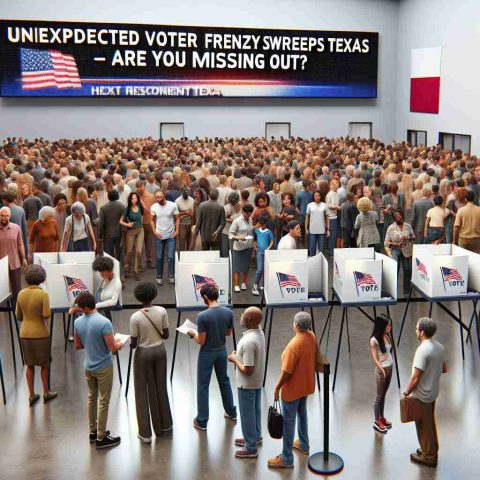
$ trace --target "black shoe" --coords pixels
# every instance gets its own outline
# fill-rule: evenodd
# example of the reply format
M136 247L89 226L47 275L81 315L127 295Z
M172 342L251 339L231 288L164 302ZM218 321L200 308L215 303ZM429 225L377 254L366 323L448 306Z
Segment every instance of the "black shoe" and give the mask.
M97 432L94 432L89 434L89 439L90 443L95 443L97 439ZM106 436L108 436L110 435L110 431L108 429L106 432Z
M101 441L97 439L96 442L96 449L103 449L113 447L119 445L121 441L121 437L112 437L108 435L106 435Z

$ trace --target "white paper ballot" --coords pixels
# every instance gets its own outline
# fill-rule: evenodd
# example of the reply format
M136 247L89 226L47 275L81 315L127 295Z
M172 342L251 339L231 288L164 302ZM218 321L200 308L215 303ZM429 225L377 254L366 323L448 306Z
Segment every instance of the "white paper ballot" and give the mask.
M192 323L189 319L186 319L184 323L178 329L177 327L177 331L186 335L189 330L194 330L192 331L197 332L197 328L196 324Z
M130 335L127 335L119 333L115 333L114 337L116 341L118 341L124 346L130 337Z

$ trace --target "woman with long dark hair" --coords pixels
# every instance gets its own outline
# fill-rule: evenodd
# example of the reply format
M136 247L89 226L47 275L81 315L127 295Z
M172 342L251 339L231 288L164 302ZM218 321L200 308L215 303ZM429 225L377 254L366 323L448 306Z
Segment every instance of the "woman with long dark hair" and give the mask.
M141 261L142 249L144 238L144 229L142 224L143 208L139 195L135 192L131 192L127 201L127 206L119 222L123 226L127 229L125 237L125 248L126 252L125 257L125 277L129 276L131 271L130 266L132 250L135 246L135 251L134 274L135 280L139 280L139 266Z
M376 398L374 404L374 413L375 419L373 425L373 429L383 434L387 433L388 429L392 428L392 424L384 417L384 407L386 394L390 385L392 373L393 360L391 354L392 346L392 342L390 334L391 330L391 320L386 314L380 314L375 317L373 331L370 340L370 348L373 360L375 364L376 392Z

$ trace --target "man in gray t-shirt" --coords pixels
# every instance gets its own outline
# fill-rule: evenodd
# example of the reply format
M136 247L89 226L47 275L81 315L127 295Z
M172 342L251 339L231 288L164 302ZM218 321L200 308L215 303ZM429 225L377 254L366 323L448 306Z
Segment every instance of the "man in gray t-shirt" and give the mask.
M448 367L445 357L445 348L439 343L432 339L437 329L436 323L428 317L419 318L416 328L416 334L421 343L414 356L411 378L404 392L405 396L412 395L420 401L420 419L416 421L417 436L421 447L416 453L412 453L410 457L413 462L433 467L437 465L439 447L435 421L435 402L439 394L440 378L443 373L447 373Z
M254 458L258 457L257 446L262 441L261 428L261 389L264 375L265 355L265 341L264 334L260 326L262 319L262 311L256 307L248 307L241 317L241 325L247 329L237 346L237 351L230 354L227 359L237 366L236 375L241 422L243 438L235 439L235 444L244 448L235 452L236 458Z

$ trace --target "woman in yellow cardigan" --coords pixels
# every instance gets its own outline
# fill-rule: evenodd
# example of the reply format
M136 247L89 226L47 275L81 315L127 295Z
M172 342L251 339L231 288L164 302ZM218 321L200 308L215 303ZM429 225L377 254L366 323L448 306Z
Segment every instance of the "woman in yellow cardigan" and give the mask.
M18 295L16 310L17 317L22 323L20 334L26 367L26 375L29 391L29 402L31 406L39 400L40 395L35 393L34 386L35 366L41 366L41 376L44 393L43 397L45 402L57 397L57 392L50 392L48 386L48 370L50 357L48 320L50 316L49 294L38 286L46 280L46 273L43 267L34 264L27 267L25 271L25 279L28 285Z

